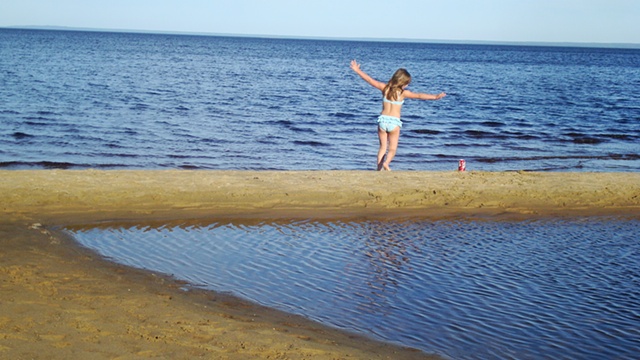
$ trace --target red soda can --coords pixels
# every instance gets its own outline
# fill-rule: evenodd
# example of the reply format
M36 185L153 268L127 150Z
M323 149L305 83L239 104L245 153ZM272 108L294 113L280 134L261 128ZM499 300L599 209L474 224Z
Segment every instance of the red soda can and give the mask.
M466 161L464 159L460 159L462 160L459 160L458 169L458 171L465 171L466 169Z

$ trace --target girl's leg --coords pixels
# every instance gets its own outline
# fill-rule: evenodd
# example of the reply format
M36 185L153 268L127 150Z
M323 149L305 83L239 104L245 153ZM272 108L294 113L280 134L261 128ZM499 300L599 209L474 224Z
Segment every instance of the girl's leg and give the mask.
M379 149L377 157L377 169L378 171L382 170L383 166L383 162L385 158L385 155L387 151L387 147L388 137L387 132L382 129L378 127L379 147Z
M393 130L387 133L388 143L388 152L385 160L382 165L385 170L390 171L389 165L395 156L399 140L400 132L400 127L395 127Z

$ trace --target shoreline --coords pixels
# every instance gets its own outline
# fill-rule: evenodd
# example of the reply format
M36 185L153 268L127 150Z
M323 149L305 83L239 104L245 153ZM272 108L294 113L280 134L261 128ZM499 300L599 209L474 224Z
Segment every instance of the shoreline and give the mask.
M3 241L3 251L0 257L0 279L3 303L0 307L0 357L40 359L128 359L161 358L184 359L200 358L221 359L262 359L277 358L300 359L441 359L411 348L387 343L326 326L301 317L249 302L234 296L197 288L168 275L117 264L82 246L61 230L35 226L0 223L0 236Z
M608 216L640 219L640 174L632 173L422 172L317 171L60 170L0 170L0 230L4 250L0 255L0 283L4 301L0 312L0 355L15 358L25 357L58 359L152 357L192 358L199 356L234 359L288 358L332 359L336 358L385 359L439 358L418 351L375 341L318 324L303 318L256 305L231 296L194 288L169 276L115 264L82 247L57 228L84 226L96 227L136 223L206 222L212 219L236 219L240 221L254 221L288 219L338 219L403 218L517 220L545 217Z

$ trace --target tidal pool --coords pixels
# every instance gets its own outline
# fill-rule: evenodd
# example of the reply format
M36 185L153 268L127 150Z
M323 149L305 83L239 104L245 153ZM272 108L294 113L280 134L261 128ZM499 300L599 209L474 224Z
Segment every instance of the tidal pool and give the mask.
M339 221L209 222L153 225L81 227L67 229L83 245L118 263L169 274L202 288L233 294L267 306L298 314L331 326L458 359L500 358L533 359L543 358L570 359L635 358L640 352L640 221L615 218L576 218L559 220L503 221L451 220Z

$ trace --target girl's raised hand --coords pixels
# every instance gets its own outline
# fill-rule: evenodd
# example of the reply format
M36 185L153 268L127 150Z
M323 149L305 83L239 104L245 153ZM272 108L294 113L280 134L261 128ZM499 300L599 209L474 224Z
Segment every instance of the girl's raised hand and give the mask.
M355 59L351 61L351 66L350 66L352 70L356 71L356 72L360 70L360 64L357 63Z

